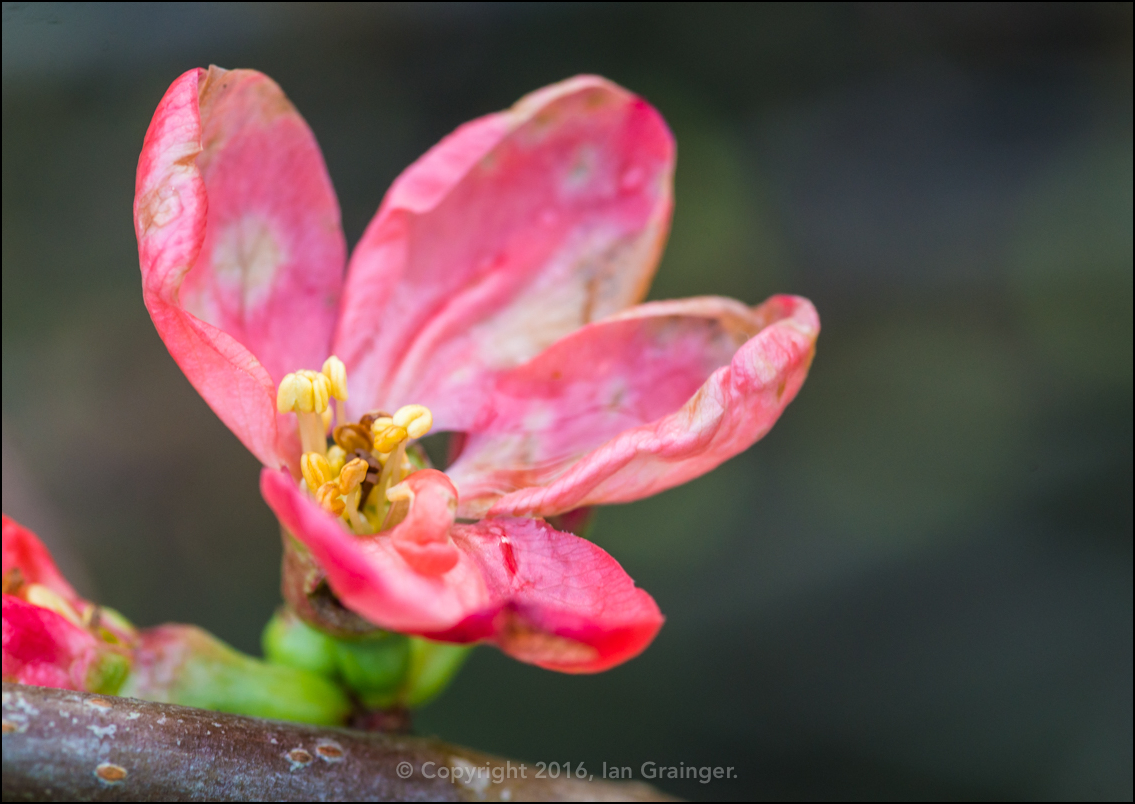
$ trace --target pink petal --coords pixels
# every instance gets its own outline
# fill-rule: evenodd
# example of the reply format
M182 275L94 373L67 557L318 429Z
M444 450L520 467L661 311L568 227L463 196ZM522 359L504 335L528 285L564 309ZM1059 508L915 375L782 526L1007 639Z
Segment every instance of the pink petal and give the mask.
M409 517L395 529L379 536L357 537L303 492L286 472L263 469L261 476L261 492L285 528L311 551L326 573L328 581L342 603L378 626L403 633L421 633L446 629L469 614L493 605L478 567L468 556L455 548L456 562L446 571L438 573L436 563L423 572L419 569L432 545L449 544L449 530L454 521L456 491L442 473L431 470L415 473L406 481L416 493Z
M749 447L769 430L805 380L819 330L818 314L805 298L778 295L752 310L730 299L702 298L647 304L578 330L527 364L496 376L493 394L475 418L461 457L448 471L461 493L461 515L553 515L583 506L637 500L697 477Z
M285 373L300 368L319 368L326 357L337 311L345 254L337 202L318 147L310 130L277 86L263 74L246 70L225 71L193 69L175 80L160 103L146 135L137 173L135 215L145 302L162 339L185 374L218 415L263 463L274 466L299 457L290 416L278 429L274 386Z
M552 670L574 673L592 673L607 670L640 654L651 642L665 621L652 597L636 585L614 558L592 543L572 534L559 532L543 521L507 517L454 527L453 537L461 549L477 560L492 596L504 604L490 620L486 611L470 617L447 634L433 634L434 639L486 638L514 658Z
M404 172L395 182L352 257L333 351L345 361L351 374L351 415L418 402L432 408L436 429L464 430L485 392L486 373L522 363L577 327L630 306L646 292L667 233L672 205L673 139L659 113L645 101L600 77L580 76L529 94L509 110L473 121L456 130Z
M262 493L287 530L307 546L326 572L328 582L344 605L383 628L451 642L491 641L519 660L566 672L598 672L632 658L648 646L664 620L650 595L638 589L614 559L593 544L537 521L507 518L467 525L454 525L455 490L445 475L433 470L418 471L404 482L416 492L409 516L392 531L373 537L356 537L304 495L286 472L264 469L261 476ZM456 548L456 563L448 570L419 562L421 556L404 550L407 544L438 549L448 544Z
M7 516L2 515L2 567L3 577L7 579L11 571L18 568L24 582L31 584L39 584L47 587L62 597L78 610L82 610L85 602L75 591L58 570L50 553L35 534Z
M2 598L2 673L4 681L74 690L84 690L88 672L97 655L98 642L91 634L52 611L26 602L12 595L4 594Z

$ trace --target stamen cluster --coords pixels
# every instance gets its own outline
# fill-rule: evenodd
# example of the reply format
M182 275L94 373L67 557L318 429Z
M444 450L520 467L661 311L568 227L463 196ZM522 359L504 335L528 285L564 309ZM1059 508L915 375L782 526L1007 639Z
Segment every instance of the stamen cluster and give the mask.
M332 432L332 444L328 447L327 432L332 422L330 399L347 400L347 379L344 364L334 355L325 361L321 372L302 370L286 375L280 384L277 396L278 412L296 412L304 451L300 463L305 487L327 512L342 519L355 534L367 535L391 529L405 517L413 497L411 490L397 485L423 463L418 455L418 465L406 454L410 442L427 434L432 426L432 413L423 405L405 405L392 415L385 412L367 413L359 421L340 424Z

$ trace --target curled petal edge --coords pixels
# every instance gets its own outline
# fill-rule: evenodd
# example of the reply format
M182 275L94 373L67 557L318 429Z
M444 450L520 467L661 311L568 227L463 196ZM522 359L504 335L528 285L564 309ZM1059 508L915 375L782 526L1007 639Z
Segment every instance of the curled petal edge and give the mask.
M549 484L507 492L488 507L487 516L551 516L584 506L635 501L694 479L748 448L768 432L803 384L811 364L820 327L819 316L811 303L800 296L776 295L750 312L757 332L735 352L730 364L717 369L679 410L647 424L627 430L581 457ZM622 317L652 314L672 303L660 303L626 311ZM462 515L486 512L463 510Z
M134 215L142 273L144 301L159 334L186 377L227 426L263 464L274 466L290 463L278 447L273 380L251 352L230 335L183 310L178 297L181 284L200 254L206 233L208 200L205 183L195 159L202 150L202 125L199 112L199 84L207 71L194 67L175 80L160 101L145 136L136 179Z

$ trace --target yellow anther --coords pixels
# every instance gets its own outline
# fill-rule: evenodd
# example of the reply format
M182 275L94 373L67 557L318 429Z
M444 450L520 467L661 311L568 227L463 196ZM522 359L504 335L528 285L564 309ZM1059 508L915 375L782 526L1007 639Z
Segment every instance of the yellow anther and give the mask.
M394 424L405 429L410 438L420 438L428 433L432 426L432 412L423 405L405 405L394 414L393 419Z
M297 376L293 373L288 373L283 379L278 387L277 404L277 408L280 413L285 413L292 412L295 408L297 399L296 396Z
M302 370L286 375L280 384L277 396L277 408L279 412L313 413L322 414L327 410L331 386L331 382L323 373L307 370Z
M338 484L334 482L328 482L319 488L315 495L317 501L323 509L336 516L342 513L345 508L345 503L339 498L340 494Z
M305 370L296 373L303 376L310 382L312 389L312 405L310 411L321 414L328 409L331 387L331 381L323 373Z
M364 460L360 458L355 458L345 464L339 476L338 483L339 492L345 495L349 493L359 486L365 478L366 474L369 469L368 463Z
M297 412L315 412L317 409L319 397L317 390L309 377L297 373L296 392L296 408Z
M330 467L331 478L340 473L346 461L346 453L344 449L337 445L333 445L328 449L327 456L327 460Z
M322 372L329 380L331 396L341 401L345 401L348 397L346 370L342 361L336 356L332 355L323 363Z
M25 600L29 603L56 612L74 624L82 627L82 620L72 606L60 595L48 587L40 584L29 584L26 588L24 595Z
M390 453L402 442L406 439L408 434L405 428L394 423L392 419L385 417L373 421L372 428L374 449L381 453Z
M314 490L318 489L335 477L327 458L315 452L310 452L302 455L301 460L301 471L309 489Z

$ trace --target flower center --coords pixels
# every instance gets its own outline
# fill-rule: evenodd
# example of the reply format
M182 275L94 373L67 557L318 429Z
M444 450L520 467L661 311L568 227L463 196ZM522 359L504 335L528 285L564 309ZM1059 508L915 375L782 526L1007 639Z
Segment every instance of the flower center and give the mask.
M392 415L381 411L366 414L357 422L341 423L332 430L332 445L328 447L327 432L333 421L330 399L347 400L346 366L335 355L325 361L321 372L302 370L286 375L279 385L276 408L282 413L294 412L297 416L303 451L301 469L306 490L331 514L340 518L357 535L374 534L394 527L407 515L411 494L397 487L409 474L425 466L420 451L406 452L411 442L427 434L432 426L432 413L423 405L405 405ZM344 408L340 403L338 411L341 418Z

